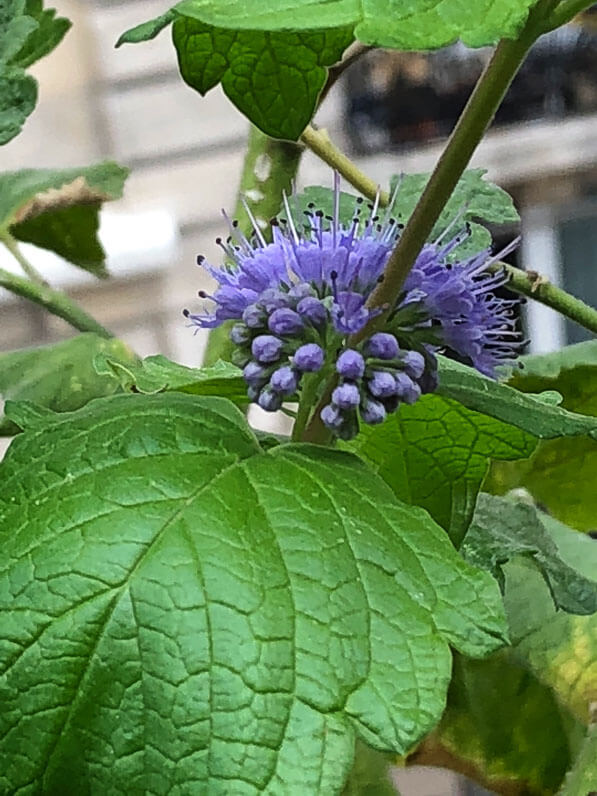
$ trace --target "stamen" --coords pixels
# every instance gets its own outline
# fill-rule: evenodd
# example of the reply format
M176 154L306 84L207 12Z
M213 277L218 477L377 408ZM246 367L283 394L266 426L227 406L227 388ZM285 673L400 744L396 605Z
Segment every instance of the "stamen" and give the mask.
M244 197L241 197L241 202L253 227L255 234L261 245L264 248L268 245L260 229L256 219Z

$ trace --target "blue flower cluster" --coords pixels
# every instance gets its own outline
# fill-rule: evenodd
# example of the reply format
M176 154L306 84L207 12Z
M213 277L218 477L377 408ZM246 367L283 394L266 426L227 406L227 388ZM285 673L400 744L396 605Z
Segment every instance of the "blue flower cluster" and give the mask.
M495 367L514 356L518 338L513 311L514 302L496 297L494 290L506 282L506 274L487 272L488 264L495 261L487 250L459 262L450 257L467 233L444 244L439 240L424 247L406 281L402 295L389 315L385 331L374 334L354 347L350 339L382 311L368 306L367 300L383 276L384 268L402 230L389 209L378 215L378 202L371 204L366 218L361 218L362 199L355 199L355 216L347 226L339 220L339 180L336 175L332 216L310 205L306 212L306 221L300 222L288 199L284 198L285 218L272 221L272 242L267 242L253 217L254 234L250 240L240 233L235 222L230 222L231 234L227 241L216 240L226 254L228 264L218 269L199 261L219 284L212 297L201 291L200 296L213 301L214 311L186 315L197 327L213 328L228 320L236 321L229 334L236 347L235 360L243 369L250 399L267 411L277 411L285 401L298 399L307 379L319 381L336 371L338 384L320 418L338 437L351 438L358 432L359 420L369 424L380 423L402 403L414 403L421 394L435 389L437 368L435 353L446 346L487 375L495 375Z

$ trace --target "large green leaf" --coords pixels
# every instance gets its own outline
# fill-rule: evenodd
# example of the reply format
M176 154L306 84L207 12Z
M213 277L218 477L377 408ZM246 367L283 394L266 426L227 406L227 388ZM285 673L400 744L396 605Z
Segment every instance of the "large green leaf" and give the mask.
M257 30L237 30L227 24L212 26L193 17L181 15L173 9L162 16L138 26L122 35L117 44L142 42L155 37L164 27L173 22L172 34L181 74L186 83L203 95L219 83L230 100L258 127L271 137L296 140L311 120L327 76L326 67L336 62L353 39L351 26L337 26L321 30L265 32Z
M411 406L404 405L381 426L364 428L350 447L370 462L402 501L424 507L441 526L445 528L456 545L462 540L472 517L477 496L491 459L519 459L528 457L537 445L536 437L515 426L468 409L458 402L436 395L427 395Z
M107 340L91 333L87 333L61 343L0 354L0 396L5 400L27 400L57 412L65 412L78 409L93 398L111 395L119 389L119 385L113 378L99 375L94 368L94 358L100 354L109 356L122 365L132 367L136 358L124 343L118 340ZM5 416L0 415L0 435L13 435L19 428Z
M103 398L70 415L44 416L28 404L10 407L14 419L30 427L11 444L0 471L0 533L4 576L0 580L2 656L2 789L7 791L80 792L339 793L352 759L355 732L370 745L402 754L437 722L443 708L452 663L448 643L472 657L486 654L502 644L505 620L496 581L460 558L441 529L422 510L400 504L386 485L353 455L306 445L281 445L263 453L240 412L224 399L171 394Z
M520 29L536 0L478 0L473 7L458 0L271 0L265 5L257 0L184 0L175 7L182 14L194 17L208 24L238 29L261 30L299 30L356 24L355 34L364 44L408 50L431 49L441 47L460 38L467 45L477 47L495 43L500 37L514 37Z
M154 355L135 363L124 363L118 359L112 359L109 354L98 354L95 361L96 369L100 374L115 377L124 390L148 394L166 391L174 391L200 395L215 395L227 398L235 403L248 404L246 384L239 368L225 361L218 361L213 366L201 368L190 368L174 362L162 355Z
M473 519L460 551L470 563L489 569L496 578L503 582L502 566L517 554L529 556L535 562L546 581L556 606L568 612L582 615L597 612L597 584L583 577L574 567L570 566L560 557L557 546L544 526L550 519L537 512L534 506L522 501L480 494Z
M69 28L71 23L66 19L57 17L54 9L43 9L43 0L4 0L0 6L0 144L7 143L19 133L26 119L33 110L37 100L37 83L34 78L25 73L24 69L50 52L61 40Z
M493 467L491 485L492 490L501 493L518 486L524 487L553 514L562 521L582 530L597 529L597 491L594 486L597 479L597 439L593 436L574 440L559 439L542 443L529 461L515 465ZM522 357L524 369L514 374L510 382L517 388L524 391L557 390L563 397L562 406L569 410L597 417L597 340L567 347L551 354Z
M505 600L515 657L522 663L542 682L553 689L559 699L586 725L591 717L591 705L597 702L597 614L582 616L568 614L556 609L548 585L532 562L519 558L505 565ZM559 556L586 578L597 582L597 542L586 536L567 528L552 518L544 518L543 523L557 546Z
M89 167L60 170L30 169L0 174L0 233L7 230L17 239L53 251L74 264L100 277L108 275L105 269L105 254L97 236L99 225L98 213L103 202L121 198L128 170L112 162L106 162Z

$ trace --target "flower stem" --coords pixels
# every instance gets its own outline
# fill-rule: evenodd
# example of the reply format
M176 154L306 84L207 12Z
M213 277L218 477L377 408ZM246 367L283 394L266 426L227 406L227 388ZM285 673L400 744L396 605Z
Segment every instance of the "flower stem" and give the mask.
M0 230L0 240L5 246L19 264L23 271L30 280L40 285L47 286L47 283L41 275L35 268L26 258L23 254L16 240L7 229Z
M233 217L239 221L239 230L249 237L252 231L252 225L241 200L243 196L257 221L264 223L263 233L267 237L270 233L268 221L278 213L281 205L283 191L290 195L302 152L301 147L291 142L273 139L263 133L257 127L250 125L247 146L240 183L237 202ZM229 361L234 347L228 337L230 324L226 323L210 332L203 365L210 365L221 359Z
M333 144L325 130L316 130L310 125L302 132L301 141L322 160L333 168L352 185L356 188L365 196L375 198L379 189L378 185L366 175L345 155ZM380 203L385 206L389 203L389 194L384 191L380 191Z
M106 329L66 294L42 284L37 284L27 279L15 275L3 269L0 269L0 287L42 306L55 315L64 319L75 328L83 332L93 332L106 339L110 339L115 336Z
M296 419L293 428L291 437L292 441L300 441L303 437L304 431L316 401L318 388L325 374L320 372L307 375L303 380L303 386L301 392L301 399Z

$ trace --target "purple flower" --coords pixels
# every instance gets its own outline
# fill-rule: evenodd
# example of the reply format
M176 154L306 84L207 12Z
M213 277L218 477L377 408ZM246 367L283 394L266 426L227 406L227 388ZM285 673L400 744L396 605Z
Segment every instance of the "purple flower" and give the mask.
M266 411L271 412L279 410L282 404L282 396L273 391L269 390L266 388L261 391L258 397L257 402L260 407Z
M345 383L335 388L332 394L332 402L341 409L352 409L358 407L360 400L360 393L358 388L356 385L349 383Z
M321 300L313 296L307 296L299 301L296 312L315 327L322 328L325 324L328 318L328 314Z
M299 333L304 327L303 322L299 314L293 310L288 308L280 308L273 311L268 320L268 327L271 332L278 335L290 336Z
M370 425L374 425L382 423L386 417L386 410L384 406L381 402L373 400L367 400L361 408L360 414L363 421L364 422Z
M304 372L316 372L322 367L325 355L323 350L319 345L312 343L301 345L294 353L293 360L295 367Z
M443 350L469 362L486 375L494 376L496 367L517 355L519 337L513 312L517 302L497 297L495 291L507 282L505 273L487 269L509 250L492 257L488 251L457 259L458 247L467 236L461 233L445 243L440 238L423 246L395 304L387 308L386 331L379 331L355 344L353 335L359 334L382 310L369 302L400 235L401 227L392 217L393 197L388 208L380 210L378 200L360 217L358 202L351 222L340 221L339 176L335 175L332 215L315 208L299 219L284 196L284 219L272 222L272 242L268 242L249 210L255 233L247 239L233 222L227 243L217 239L229 264L221 268L204 266L218 284L213 296L200 295L212 302L212 310L196 314L184 313L194 325L211 329L230 319L236 321L229 336L236 346L233 361L243 366L250 399L269 411L277 409L285 396L300 394L305 373L315 373L334 364L341 380L322 419L339 436L346 439L358 432L358 422L376 423L403 403L411 403L437 387L436 352Z
M367 386L372 395L378 398L385 398L397 394L398 390L395 377L391 373L382 371L375 371L368 382Z
M365 362L361 353L352 349L347 349L339 355L336 365L337 372L342 376L349 379L358 380L363 376L365 369Z
M388 360L396 358L399 352L399 346L395 336L391 334L382 332L373 335L366 341L365 350L368 356L381 359Z
M243 311L242 316L242 320L247 327L251 329L257 329L263 327L263 326L267 318L264 308L257 304L249 304Z
M321 419L326 426L332 430L337 430L342 426L343 420L343 416L338 408L328 404L321 410Z
M252 341L251 351L253 355L258 362L265 363L275 362L279 357L284 343L279 339L271 335L260 335Z
M291 395L297 390L298 384L298 377L295 371L289 366L283 366L275 371L272 375L269 384L271 389L276 392L286 396Z
M402 363L408 376L416 380L422 377L425 370L425 359L423 355L416 351L407 351L401 358Z
M254 361L250 361L243 369L243 377L248 384L261 385L267 381L267 373L265 368L261 365Z
M236 345L241 346L251 341L251 334L247 326L241 323L239 323L234 325L230 331L229 337L232 342Z
M414 381L405 373L399 373L395 376L396 392L399 398L406 403L409 404L415 403L421 395L422 391L418 384Z

